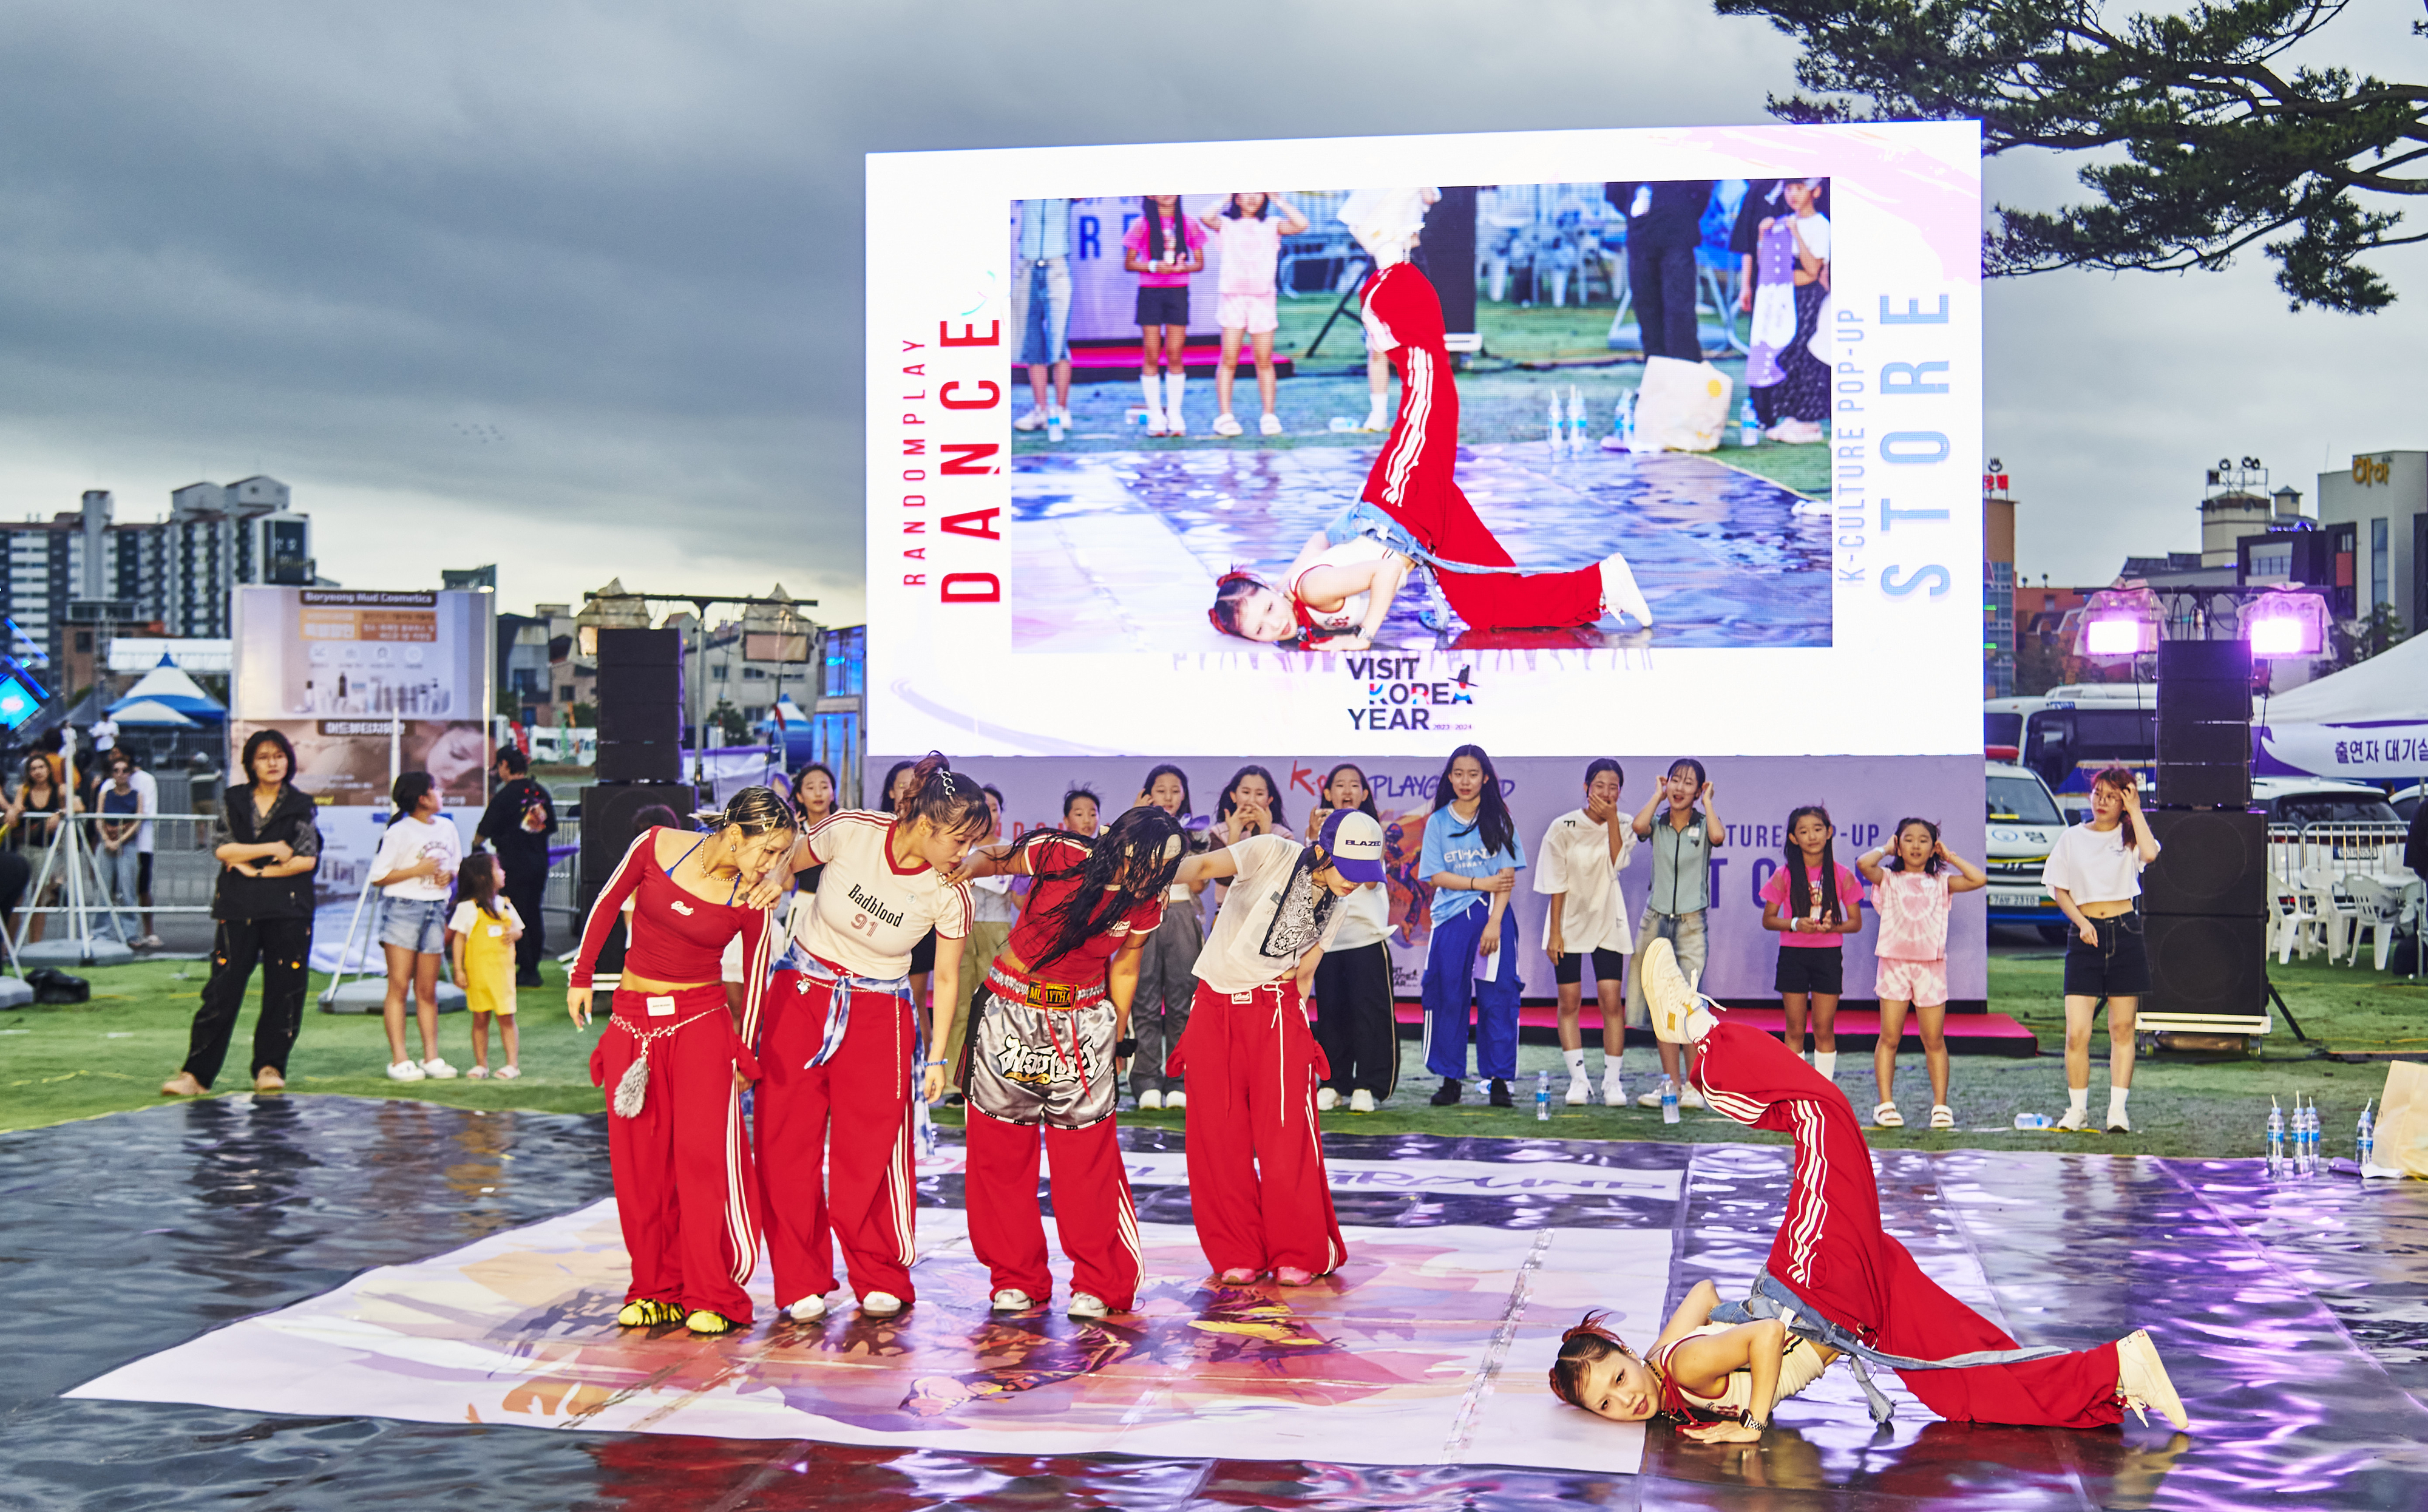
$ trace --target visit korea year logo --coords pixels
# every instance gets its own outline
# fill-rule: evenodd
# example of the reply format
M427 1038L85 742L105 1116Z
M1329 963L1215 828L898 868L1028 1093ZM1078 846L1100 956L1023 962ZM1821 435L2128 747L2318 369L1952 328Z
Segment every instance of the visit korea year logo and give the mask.
M1415 656L1352 656L1343 658L1353 690L1347 713L1353 730L1379 731L1470 731L1477 690L1468 666L1461 666L1449 677L1425 676L1420 669L1424 659Z

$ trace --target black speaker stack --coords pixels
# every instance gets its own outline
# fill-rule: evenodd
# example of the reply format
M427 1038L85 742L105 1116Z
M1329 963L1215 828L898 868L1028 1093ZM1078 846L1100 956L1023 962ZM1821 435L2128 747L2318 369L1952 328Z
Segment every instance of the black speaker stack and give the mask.
M598 782L582 790L576 902L583 920L633 840L642 812L660 805L672 812L674 826L688 828L697 794L681 777L684 683L681 631L600 628L597 633ZM619 970L624 946L619 920L601 953L598 968L602 974Z
M2162 849L2142 877L2142 908L2153 986L2138 1018L2140 1028L2184 1042L2186 1036L2238 1036L2265 1031L2266 1016L2267 829L2264 814L2251 811L2250 740L2252 662L2247 642L2237 640L2165 640L2158 649L2155 798L2142 814Z

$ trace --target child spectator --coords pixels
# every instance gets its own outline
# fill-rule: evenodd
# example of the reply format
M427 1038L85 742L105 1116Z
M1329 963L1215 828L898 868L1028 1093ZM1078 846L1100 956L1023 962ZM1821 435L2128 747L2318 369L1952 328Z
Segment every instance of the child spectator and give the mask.
M1205 232L1180 208L1178 194L1142 196L1142 215L1124 235L1124 269L1140 276L1135 311L1142 340L1141 391L1145 399L1148 436L1186 436L1183 409L1190 276L1204 269ZM1158 388L1158 368L1167 370Z
M1527 863L1490 759L1480 746L1456 747L1439 781L1421 843L1420 869L1434 888L1431 936L1421 992L1425 1013L1424 1042L1427 1070L1444 1079L1428 1102L1439 1108L1458 1104L1467 1069L1470 1010L1475 1020L1478 1072L1488 1080L1491 1106L1513 1106L1508 1081L1516 1076L1520 986L1514 930L1506 917L1518 872Z
M1554 820L1543 837L1534 891L1550 896L1543 944L1554 965L1559 1041L1571 1078L1565 1101L1574 1107L1590 1102L1581 1028L1582 977L1589 955L1602 1023L1603 1102L1610 1107L1625 1104L1622 1069L1626 1012L1623 998L1626 957L1633 951L1619 878L1631 860L1637 837L1619 805L1624 771L1616 760L1601 757L1586 767L1583 806Z
M1843 991L1843 935L1860 929L1859 911L1864 892L1856 875L1834 861L1834 828L1824 806L1810 805L1795 809L1789 816L1783 865L1763 884L1763 928L1781 934L1773 988L1782 995L1786 1047L1802 1058L1809 1007L1813 1046L1811 1062L1825 1078L1835 1077L1834 1013Z
M1266 191L1233 193L1223 209L1204 216L1204 224L1218 239L1220 256L1218 323L1222 329L1222 347L1216 375L1219 414L1212 426L1217 436L1235 437L1244 433L1233 411L1233 390L1242 336L1246 336L1253 351L1261 412L1259 434L1266 436L1281 435L1284 428L1275 411L1277 386L1273 358L1273 335L1278 326L1276 280L1280 239L1307 231L1310 222L1286 200Z
M1700 761L1685 757L1674 763L1662 785L1633 818L1632 828L1640 842L1649 842L1653 854L1652 880L1635 932L1636 945L1643 947L1657 937L1670 940L1680 970L1691 983L1698 980L1706 961L1705 915L1709 905L1711 853L1725 843L1726 830L1716 814L1714 790ZM1678 1083L1681 1106L1699 1109L1703 1103L1693 1083L1691 1061L1681 1070L1681 1046L1663 1041L1658 1048L1665 1076ZM1628 983L1630 1023L1650 1023L1639 972ZM1638 1106L1659 1107L1662 1096L1657 1087L1639 1096ZM1656 821L1655 811L1665 803L1667 811Z
M471 1019L472 1065L467 1076L476 1079L489 1077L488 1037L491 1016L497 1019L505 1063L495 1074L500 1080L518 1078L518 1034L516 1021L517 994L516 945L525 928L511 900L504 897L499 863L485 852L466 858L459 875L459 898L446 929L455 982L465 992Z
M462 859L461 836L454 823L443 814L441 792L431 773L417 771L401 774L391 793L395 812L374 855L370 884L383 890L379 932L388 972L384 1013L391 1059L386 1074L391 1079L406 1082L454 1077L458 1072L439 1055L436 1045L436 982L444 947L446 904ZM405 1048L404 1015L408 992L415 998L423 1060L409 1060Z
M1918 817L1899 820L1893 842L1860 855L1857 865L1872 887L1879 925L1877 943L1880 1024L1874 1056L1879 1097L1874 1122L1884 1128L1904 1126L1892 1093L1895 1066L1907 1009L1911 1005L1919 1020L1933 1095L1929 1127L1952 1130L1956 1122L1948 1102L1949 1064L1943 1030L1948 994L1945 968L1945 942L1953 895L1987 886L1986 873L1947 850L1934 823Z

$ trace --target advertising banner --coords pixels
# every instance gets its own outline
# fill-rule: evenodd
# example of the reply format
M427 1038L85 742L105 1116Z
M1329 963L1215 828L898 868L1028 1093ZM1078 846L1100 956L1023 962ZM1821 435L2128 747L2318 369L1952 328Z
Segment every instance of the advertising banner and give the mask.
M445 811L463 832L466 847L488 797L490 776L486 714L491 705L493 594L470 591L384 591L241 585L235 589L229 732L231 788L241 782L239 758L245 742L257 729L277 728L297 749L297 784L320 805L321 857L316 872L315 970L336 969L386 821L395 775L427 770L442 789ZM365 929L358 927L346 970L379 961Z

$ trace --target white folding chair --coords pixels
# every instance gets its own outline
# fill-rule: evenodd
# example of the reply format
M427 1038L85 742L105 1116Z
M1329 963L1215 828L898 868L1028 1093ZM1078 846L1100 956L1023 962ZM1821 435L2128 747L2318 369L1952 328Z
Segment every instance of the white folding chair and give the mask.
M2348 966L2356 961L2362 931L2371 933L2374 953L2374 970L2386 971L2396 925L2405 905L2402 892L2377 877L2357 874L2345 879L2355 908Z
M2289 888L2276 887L2271 889L2270 903L2276 957L2280 964L2286 963L2297 954L2305 961L2320 947L2320 918L2310 904L2310 896L2296 883Z
M2349 899L2338 895L2336 879L2325 863L2312 862L2305 867L2302 876L2303 889L2310 910L2319 921L2321 941L2329 959L2344 952L2347 934L2357 920L2357 909Z

